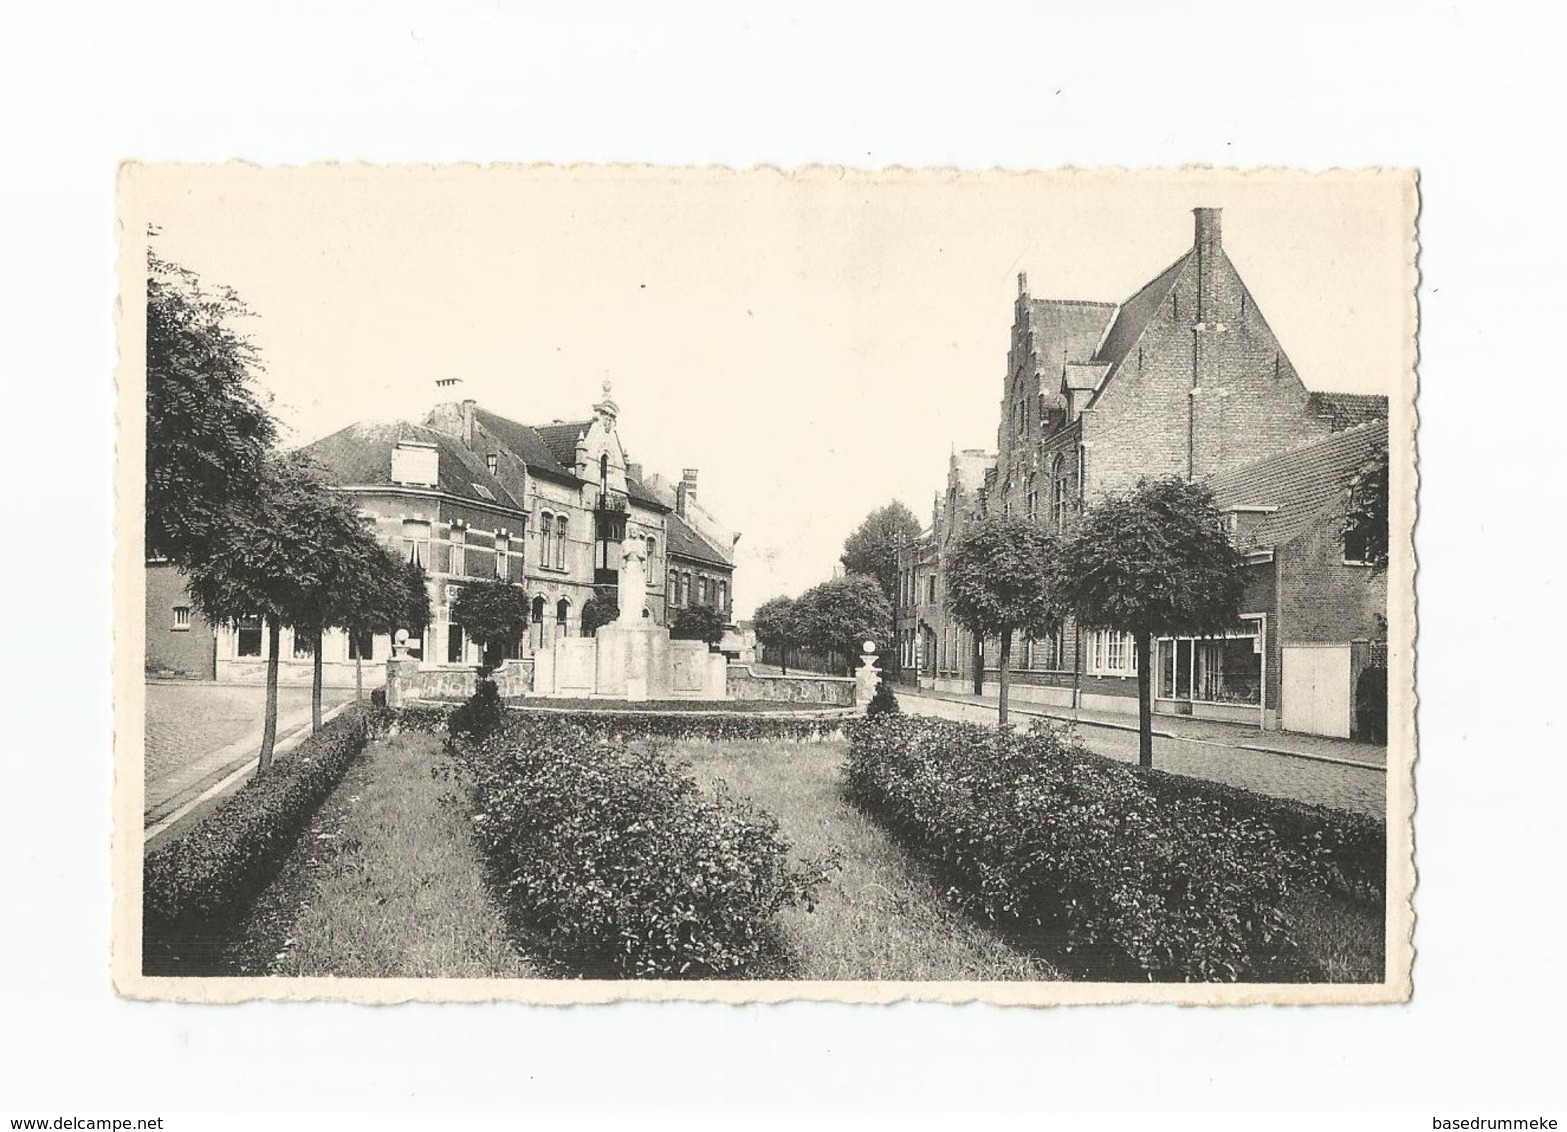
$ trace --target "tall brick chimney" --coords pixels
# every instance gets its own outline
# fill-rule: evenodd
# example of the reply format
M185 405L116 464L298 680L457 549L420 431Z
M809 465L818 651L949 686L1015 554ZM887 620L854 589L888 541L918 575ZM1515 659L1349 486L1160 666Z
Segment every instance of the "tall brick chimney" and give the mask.
M1195 220L1195 247L1204 254L1222 247L1221 230L1221 217L1222 209L1217 207L1198 207L1193 209Z
M462 401L462 439L465 446L472 449L474 444L474 417L477 400L469 398Z
M1017 274L1018 294L1020 298L1028 296L1028 280L1026 272L1021 272Z
M676 490L676 512L682 518L687 517L689 505L695 502L697 494L698 469L692 468L685 468L682 472L682 479Z

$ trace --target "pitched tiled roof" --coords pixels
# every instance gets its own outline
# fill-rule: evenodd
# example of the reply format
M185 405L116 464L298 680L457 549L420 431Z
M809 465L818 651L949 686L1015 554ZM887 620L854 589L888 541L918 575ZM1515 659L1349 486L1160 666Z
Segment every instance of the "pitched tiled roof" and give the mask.
M1260 549L1281 546L1305 532L1326 512L1343 505L1347 486L1355 471L1387 440L1387 422L1381 419L1336 432L1315 441L1215 477L1210 483L1221 508L1274 508L1248 536L1248 546Z
M1308 400L1308 408L1316 415L1327 422L1336 431L1345 429L1374 420L1386 420L1388 413L1388 397L1381 395L1323 392L1312 392Z
M540 436L558 463L566 469L573 469L576 464L576 440L594 424L592 420L571 422L553 422L546 425L534 426L533 430Z
M519 501L488 471L483 461L457 438L427 427L401 422L383 424L359 422L306 446L301 450L324 468L330 482L343 486L392 486L392 451L400 441L411 441L437 448L437 489L449 495L479 503L494 503L517 512L523 509Z
M666 528L667 548L670 555L709 563L729 568L733 566L732 551L725 551L706 538L690 524L680 517L677 512L671 511L666 518Z
M1114 319L1092 358L1094 362L1109 365L1112 369L1121 363L1141 336L1194 253L1189 250L1120 306Z
M580 482L575 475L574 436L572 455L563 464L552 447L544 438L539 429L498 415L482 408L474 407L474 421L526 464L531 472L550 478L568 478L572 484Z
M1058 378L1064 365L1089 361L1117 308L1111 303L1030 298L1028 305L1028 325L1034 336L1034 342L1042 369L1051 384Z

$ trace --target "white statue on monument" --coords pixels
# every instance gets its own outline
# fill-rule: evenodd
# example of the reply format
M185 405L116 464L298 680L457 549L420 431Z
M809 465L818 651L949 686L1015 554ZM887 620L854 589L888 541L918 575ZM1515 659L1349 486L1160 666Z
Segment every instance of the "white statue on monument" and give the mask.
M642 540L628 535L622 543L618 585L619 610L618 623L625 625L641 626L646 603L646 547Z

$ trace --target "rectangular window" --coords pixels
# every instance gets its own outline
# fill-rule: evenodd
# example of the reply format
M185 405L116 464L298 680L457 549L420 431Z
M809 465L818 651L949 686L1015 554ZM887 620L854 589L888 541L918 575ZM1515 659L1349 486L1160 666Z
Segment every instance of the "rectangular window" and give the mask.
M173 606L173 617L172 630L177 631L189 631L191 622L190 611L190 606Z
M455 664L463 663L465 654L465 635L460 625L456 623L450 623L448 627L447 642L447 662Z
M293 635L293 644L292 651L294 659L299 660L313 658L314 650L314 634L301 630L294 630Z
M496 476L498 472L498 454L491 453L486 456L486 464L487 470L492 477Z
M552 558L553 524L553 517L550 513L546 512L541 515L540 532L540 564L546 567L550 566Z
M567 536L567 517L563 515L556 518L555 568L564 569L566 564L565 559Z
M428 521L416 520L404 520L402 526L403 555L406 561L424 567L428 566L430 559L429 551L431 536L431 525Z
M465 539L465 532L460 529L453 529L450 536L451 540L449 566L448 574L458 576L466 576Z
M1157 686L1161 697L1212 703L1260 705L1262 692L1263 623L1261 618L1245 618L1220 637L1166 639L1159 642L1157 652L1158 661Z
M237 637L236 652L239 657L262 657L262 623L260 617L254 616L240 619L237 626Z
M1087 669L1091 674L1123 676L1136 674L1138 654L1133 638L1128 634L1097 630L1088 636L1088 662Z

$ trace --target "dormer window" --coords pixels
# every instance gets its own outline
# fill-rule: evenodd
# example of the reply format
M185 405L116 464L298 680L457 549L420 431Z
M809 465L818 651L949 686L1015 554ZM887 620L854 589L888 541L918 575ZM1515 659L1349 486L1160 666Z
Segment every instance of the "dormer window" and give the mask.
M486 464L487 470L492 477L497 476L499 459L497 453L489 453L486 457Z

